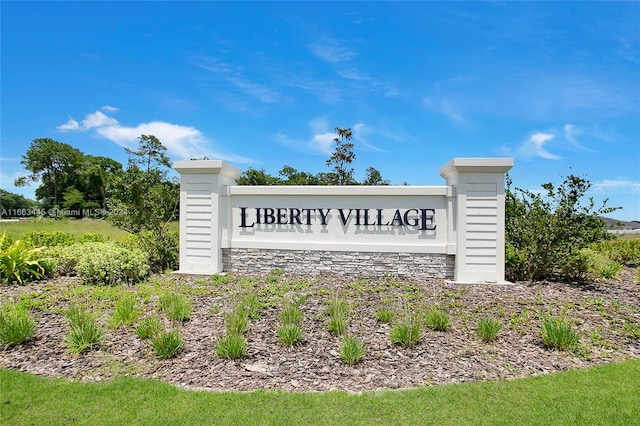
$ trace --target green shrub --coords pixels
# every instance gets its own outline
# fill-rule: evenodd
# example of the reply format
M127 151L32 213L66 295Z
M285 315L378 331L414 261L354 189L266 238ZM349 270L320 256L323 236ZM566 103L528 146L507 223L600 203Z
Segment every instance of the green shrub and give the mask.
M610 259L620 264L629 266L640 265L640 238L629 239L615 238L617 239L600 241L591 245L590 248L598 252L606 254Z
M45 247L64 246L68 246L74 243L75 239L74 235L68 232L60 231L32 231L24 233L23 239L27 244L33 247Z
M215 352L219 357L227 359L238 359L243 358L246 354L248 349L247 345L247 341L244 336L236 334L226 334L217 342Z
M65 338L65 342L69 350L74 354L78 354L86 352L96 347L99 343L102 337L102 332L95 318L91 313L76 305L71 305L67 312L68 329Z
M37 280L51 275L53 268L53 264L49 259L45 258L41 248L32 248L22 240L16 240L11 245L0 251L0 282L4 282L11 283L15 282L22 284L27 281ZM5 234L0 239L5 240Z
M151 345L160 359L168 359L176 357L183 349L183 340L178 331L175 329L171 331L163 331L153 334L150 338Z
M581 268L584 264L579 254L580 250L595 242L612 238L606 231L606 223L598 217L616 210L616 208L607 208L605 203L598 209L594 209L593 203L586 207L580 205L580 200L591 186L591 182L576 176L570 175L556 188L552 183L546 183L541 186L547 192L542 194L537 192L519 189L511 189L511 180L507 178L506 198L505 203L506 234L505 255L506 277L511 280L540 280L556 275L571 277L580 276L584 271L573 267Z
M111 285L123 282L136 282L147 276L149 272L148 260L146 255L142 251L133 249L127 249L114 243L88 242L89 243L81 243L85 251L78 260L76 267L77 274L83 278L86 282Z
M139 314L139 311L136 307L136 296L133 294L127 294L115 303L115 310L111 320L112 327L116 328L122 325L128 326L133 324L136 320Z
M589 260L589 273L596 278L615 279L617 275L622 269L622 265L615 261L607 254L598 252L588 249L584 249L583 251L587 252Z
M498 335L502 329L503 325L499 320L492 318L483 318L478 322L477 329L478 334L483 341L488 343L489 342L496 340Z
M401 321L393 326L390 332L390 336L392 343L407 347L413 347L421 338L421 328L420 323L416 318L411 315L408 315Z
M435 331L446 331L450 328L451 322L450 316L442 310L437 308L434 308L429 310L426 314L425 320L427 327Z
M547 317L542 321L541 331L541 335L544 343L547 348L569 350L575 348L579 340L578 332L574 331L570 322L563 318Z
M159 297L159 305L160 309L170 320L180 322L189 320L192 306L190 301L183 295L179 293L169 292L171 293L165 293Z
M304 331L302 327L298 324L294 323L284 323L278 328L277 334L279 341L283 344L289 346L293 346L302 341L304 335Z
M360 340L353 336L345 336L342 341L340 348L340 357L347 365L352 366L356 364L361 360L365 353L365 346Z
M15 346L30 341L34 337L36 330L36 324L34 320L26 309L22 308L15 304L7 304L0 308L0 344L10 346Z
M149 339L160 332L165 330L162 321L156 316L154 315L143 318L136 327L136 335L142 339Z
M104 242L109 238L105 239L104 234L87 232L83 234L78 237L78 241L79 243L92 242Z

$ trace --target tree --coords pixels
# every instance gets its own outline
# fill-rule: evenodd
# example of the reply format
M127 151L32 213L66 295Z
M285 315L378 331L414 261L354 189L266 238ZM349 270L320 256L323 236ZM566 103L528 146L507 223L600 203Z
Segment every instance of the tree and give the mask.
M108 195L108 180L113 176L122 171L122 164L108 157L85 155L80 169L78 172L80 182L78 186L80 191L84 194L85 204L85 208L99 208L106 209Z
M332 166L335 173L336 180L335 184L340 185L352 185L356 183L353 177L354 169L349 166L354 162L356 157L353 151L353 143L349 142L352 138L353 134L350 128L343 129L336 126L335 130L338 136L333 140L336 144L334 151L331 156L326 162L326 166Z
M12 193L6 190L0 189L0 217L7 217L22 216L21 211L26 211L38 208L38 204L36 201L28 199L19 194Z
M81 163L83 156L82 152L65 143L58 142L49 138L39 138L33 140L25 155L23 155L21 163L32 174L16 179L15 186L24 186L31 182L36 182L41 179L43 183L36 190L36 197L42 201L45 209L60 204L61 196L68 187L75 185L77 178L76 171Z
M167 148L153 135L141 135L139 138L139 146L138 150L133 150L125 147L125 153L134 156L129 159L146 167L146 172L150 172L153 165L155 168L162 167L171 167L170 159L166 155Z
M281 184L288 185L319 185L320 181L317 176L310 173L301 172L290 166L285 165L278 175L282 177Z
M373 167L369 167L366 171L366 177L362 184L363 185L385 186L391 184L388 180L383 179L381 174L378 170Z
M236 182L237 185L276 185L280 184L280 179L269 174L262 168L259 170L253 168L249 168L243 172Z
M164 153L166 149L155 136L144 136L140 138L140 149L127 151L131 156L127 169L118 173L111 179L108 189L111 194L107 203L109 210L108 220L116 226L136 235L142 248L149 253L152 270L159 271L176 268L178 256L178 234L170 229L168 224L177 217L179 202L179 184L168 179L168 159ZM148 141L153 141L154 150L149 149ZM142 164L149 168L145 171L137 165Z

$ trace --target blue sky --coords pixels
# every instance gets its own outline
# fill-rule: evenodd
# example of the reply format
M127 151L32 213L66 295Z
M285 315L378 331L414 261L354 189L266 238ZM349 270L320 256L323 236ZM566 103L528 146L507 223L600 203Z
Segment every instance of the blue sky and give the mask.
M375 167L394 184L443 185L438 168L454 157L514 156L515 165L510 174L516 187L537 190L544 181L558 183L570 173L585 177L594 184L588 195L625 208L610 215L623 220L640 220L640 3L636 2L259 2L1 2L1 188L31 196L35 188L15 188L12 181L25 173L19 161L33 139L46 137L70 144L88 154L108 156L127 164L123 147L135 146L140 134L155 134L168 148L172 161L201 156L227 160L241 169L263 167L274 176L285 164L310 173L325 171L335 127L350 127L354 132L356 178L363 179L367 166Z

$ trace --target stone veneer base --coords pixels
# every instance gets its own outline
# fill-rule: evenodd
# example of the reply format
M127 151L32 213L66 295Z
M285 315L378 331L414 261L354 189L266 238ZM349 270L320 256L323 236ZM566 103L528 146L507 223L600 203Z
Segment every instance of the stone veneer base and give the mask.
M287 250L231 248L222 250L222 259L225 271L247 274L266 274L275 269L281 269L289 274L310 276L314 277L324 275L354 278L379 278L387 276L399 278L423 279L434 278L453 279L455 256L442 254L367 252L322 251L302 250Z

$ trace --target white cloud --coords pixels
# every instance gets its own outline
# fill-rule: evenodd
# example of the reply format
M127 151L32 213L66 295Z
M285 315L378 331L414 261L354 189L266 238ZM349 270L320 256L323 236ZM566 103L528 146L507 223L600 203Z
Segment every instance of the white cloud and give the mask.
M309 50L316 56L330 63L338 63L348 61L356 57L356 53L344 46L344 42L331 37L323 37L319 42L310 44L308 46Z
M69 119L66 123L56 127L56 129L63 131L73 131L80 130L80 126L78 122L72 118L69 118Z
M180 159L199 158L206 157L212 159L219 159L241 163L248 163L254 161L246 157L218 152L211 149L211 142L197 128L160 121L154 121L146 123L141 123L136 126L130 127L122 125L115 119L99 111L87 115L80 126L75 120L71 119L63 125L58 126L58 130L68 130L83 131L94 130L96 134L112 141L121 146L131 148L136 147L140 135L155 135L167 149L169 155ZM109 108L117 110L114 106Z
M544 148L545 144L555 138L554 134L540 132L536 132L531 135L528 140L521 145L517 152L521 156L529 158L534 157L540 157L553 160L558 160L562 158L551 153Z
M106 105L102 107L102 110L109 112L115 112L119 111L119 108L107 105Z
M107 126L114 126L118 124L117 120L113 118L108 116L100 111L95 112L87 115L82 122L82 127L85 129L97 128Z

